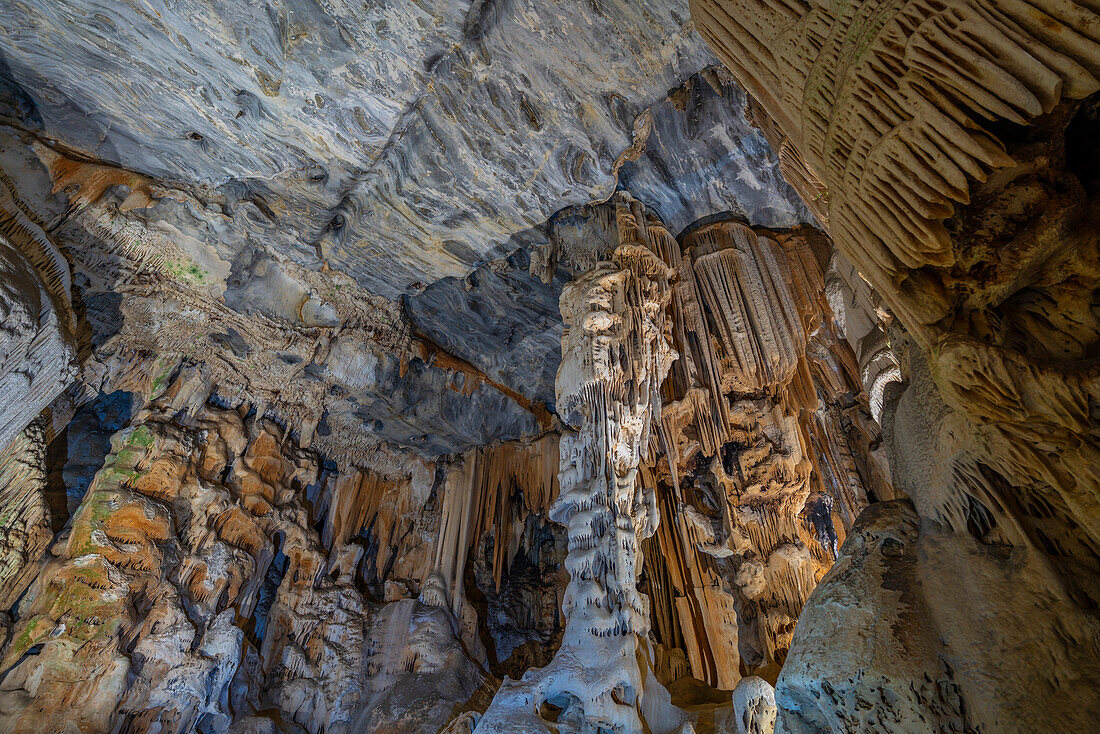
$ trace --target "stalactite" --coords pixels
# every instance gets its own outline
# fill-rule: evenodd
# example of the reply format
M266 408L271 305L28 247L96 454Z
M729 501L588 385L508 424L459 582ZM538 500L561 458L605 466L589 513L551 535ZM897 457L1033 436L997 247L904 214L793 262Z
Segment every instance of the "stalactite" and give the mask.
M322 541L337 557L329 571L353 576L360 564L361 548L350 541L368 535L374 554L369 565L371 572L366 581L370 584L379 584L388 576L420 584L427 578L431 563L426 543L414 544L411 540L416 514L421 511L431 489L435 473L434 463L412 460L409 474L389 477L367 468L335 473L324 478L314 499L316 511L324 514L325 520ZM341 549L353 547L358 550L343 555Z
M683 647L693 676L729 690L745 671L763 670L772 680L788 648L795 619L816 583L832 563L839 541L867 501L868 489L881 494L887 478L871 470L871 447L879 437L868 415L854 355L837 332L824 287L824 267L830 253L829 243L811 229L771 235L733 221L702 226L661 251L668 264L678 263L679 276L670 312L675 346L684 356L665 389L668 400L662 423L666 456L650 463L658 487L671 498L678 520L661 533L653 551L681 561L668 565L673 581L665 606L682 610L679 620L664 622L661 637ZM841 415L867 432L821 431L821 421L833 426Z
M486 494L486 501L478 504L485 509L478 518L473 535L474 545L489 531L493 530L493 578L498 592L503 574L518 549L519 536L513 529L522 529L528 514L546 515L557 498L558 489L557 482L558 455L557 434L550 433L531 443L511 442L478 449L481 455L478 465L481 474L474 481Z
M1022 125L1052 110L1063 100L1081 99L1100 89L1100 39L1089 28L1096 16L1092 9L1073 3L1005 3L990 7L968 0L944 4L916 1L885 11L876 3L847 6L768 5L764 13L753 0L692 0L692 11L700 31L795 149L828 188L828 221L832 236L874 284L897 283L884 291L894 310L924 345L932 344L934 324L952 308L946 281L923 271L923 267L948 268L959 259L943 221L970 201L970 181L985 182L990 172L1016 163L991 130L996 119ZM803 200L815 201L815 187L802 187ZM966 70L983 69L978 81Z
M0 312L3 318L3 328L0 332L0 393L6 401L0 410L0 451L4 450L29 423L76 378L77 369L76 327L71 298L71 277L68 263L52 240L23 206L7 176L0 169Z
M45 498L47 478L46 453L46 432L42 420L37 420L21 432L0 455L0 515L4 532L0 544L0 608L9 610L28 585L38 569L38 562L44 555L53 537L50 509Z
M774 3L745 0L691 0L695 25L757 102L753 115L769 137L795 150L807 175L790 179L808 201L823 184L828 228L846 260L829 267L827 292L854 348L872 414L881 418L899 495L912 497L868 512L841 552L844 571L827 577L800 624L801 655L789 662L777 692L781 718L791 729L843 730L869 722L922 720L932 726L1028 731L1045 726L1051 709L1063 711L1062 725L1074 729L1096 719L1097 699L1088 681L1096 668L1097 544L1100 534L1097 418L1086 409L1100 392L1095 362L1100 323L1090 306L1100 281L1095 174L1096 93L1100 90L1100 19L1094 2L1022 2ZM900 592L926 611L922 622L864 644L853 636L833 638L828 619L842 613L896 621L902 613L892 603ZM864 276L897 318L862 322L847 307L869 298ZM844 412L815 428L815 435L861 430ZM869 690L881 702L858 712L847 706ZM1047 665L1036 667L1028 641L1041 639ZM981 618L981 638L954 634ZM853 456L860 474L874 473L874 464ZM849 681L825 693L821 679ZM967 661L966 669L942 666L943 660ZM848 458L828 456L829 473Z

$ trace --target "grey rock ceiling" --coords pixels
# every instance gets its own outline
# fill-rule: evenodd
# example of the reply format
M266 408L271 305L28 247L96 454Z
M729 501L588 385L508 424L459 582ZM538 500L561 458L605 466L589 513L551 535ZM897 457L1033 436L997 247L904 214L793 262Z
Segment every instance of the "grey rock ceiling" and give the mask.
M562 207L606 198L614 188L620 156L646 127L645 113L688 77L716 61L690 28L686 2L366 2L194 0L183 2L6 1L0 36L10 77L32 96L44 132L81 151L157 178L214 193L229 202L263 202L247 216L256 237L284 249L303 263L319 257L387 297L442 277L464 275L475 264L506 254L510 235L541 224ZM755 180L768 158L757 136L739 145L726 138L729 118L741 115L736 97L715 105L714 92L699 85L679 120L668 110L656 124L657 151L649 151L631 178L668 208L672 227L689 224L693 200L728 209L759 207L771 224L790 224L806 214L789 190L777 196L774 177ZM694 136L692 151L678 145Z
M302 327L336 327L331 308L305 313L298 308L310 290L294 273L324 269L352 276L362 288L390 299L402 296L414 330L534 403L551 403L560 347L559 293L570 274L561 269L549 284L527 274L531 250L549 244L557 220L584 217L586 208L622 186L654 210L674 233L717 214L730 213L759 226L788 227L813 218L780 176L775 155L743 116L744 98L691 27L686 2L377 2L188 0L176 1L0 0L0 79L8 89L2 119L57 146L152 177L163 195L152 207L127 213L193 244L191 255L209 276L208 292L234 312L259 315ZM468 398L446 388L450 378L427 364L400 371L395 357L380 356L378 382L366 389L351 380L348 410L387 439L434 455L537 431L536 421L488 383ZM222 336L226 349L240 355L264 346ZM89 302L89 321L110 326L116 313L96 314L101 298ZM42 187L19 160L24 187Z

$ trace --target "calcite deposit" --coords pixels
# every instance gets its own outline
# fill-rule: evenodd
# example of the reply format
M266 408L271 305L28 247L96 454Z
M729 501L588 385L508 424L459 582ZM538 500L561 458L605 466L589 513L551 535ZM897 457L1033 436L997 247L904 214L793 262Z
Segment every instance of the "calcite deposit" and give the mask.
M836 2L737 0L427 0L418 3L192 0L0 0L0 731L17 733L420 734L754 734L1093 731L1100 716L1100 379L1096 364L1100 334L1100 8L1088 0Z
M896 489L913 504L872 511L843 564L833 568L808 604L777 687L780 727L790 731L862 729L1032 731L1049 728L1054 715L1071 728L1090 729L1100 713L1100 696L1088 679L1098 660L1096 520L1100 519L1096 403L1100 385L1094 363L1100 324L1093 302L1100 276L1096 186L1096 95L1100 87L1100 16L1092 3L928 2L820 4L692 0L696 26L755 100L753 115L771 141L790 153L780 164L803 198L811 198L836 244L897 318L885 326L904 389L873 387L886 362L859 348L873 405L880 410ZM848 616L896 621L873 634L835 624ZM1027 651L1043 647L1041 666Z

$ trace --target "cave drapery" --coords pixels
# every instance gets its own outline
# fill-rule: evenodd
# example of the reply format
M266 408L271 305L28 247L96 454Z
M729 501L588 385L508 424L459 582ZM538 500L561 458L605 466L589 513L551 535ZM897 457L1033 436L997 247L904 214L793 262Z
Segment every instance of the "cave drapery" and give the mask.
M1100 9L1086 0L810 3L794 0L424 2L409 5L193 0L144 4L0 0L0 731L21 732L450 732L976 732L1089 731L1100 718L1100 434L1100 209Z

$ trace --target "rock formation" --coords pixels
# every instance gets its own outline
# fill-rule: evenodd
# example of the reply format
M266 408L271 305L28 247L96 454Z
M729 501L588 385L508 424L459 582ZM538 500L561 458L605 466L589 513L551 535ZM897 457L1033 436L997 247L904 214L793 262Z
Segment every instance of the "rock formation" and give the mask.
M777 689L780 728L791 731L862 728L1029 731L1047 727L1052 711L1066 712L1068 726L1088 728L1100 709L1094 687L1085 682L1100 650L1096 624L1098 491L1095 351L1100 324L1090 303L1100 277L1095 176L1096 91L1100 88L1100 17L1089 3L931 3L824 5L692 0L696 25L756 101L753 115L771 140L791 153L781 164L804 198L813 198L839 248L878 291L899 322L890 338L908 386L888 399L883 414L896 485L916 509L878 510L808 605ZM840 614L900 620L873 635L835 636L831 620ZM1042 667L1026 652L1038 637L1045 640ZM982 637L963 632L981 618Z
M649 449L651 432L661 407L660 387L675 356L670 345L667 309L671 297L669 269L654 250L671 235L636 218L629 197L620 195L615 205L615 223L620 241L610 257L568 283L562 295L562 362L558 372L556 406L565 425L560 441L559 495L550 510L550 519L568 526L568 552L564 562L571 576L563 602L565 629L559 649L550 665L517 681L506 680L475 732L527 732L548 728L538 720L547 704L560 710L552 720L579 727L670 732L678 728L682 717L671 705L667 692L653 678L647 645L650 605L637 589L641 541L653 534L659 520L654 489L637 482L638 468Z
M355 586L356 560L364 546L347 543L355 526L340 495L370 487L370 497L385 497L387 484L404 486L391 492L410 501L429 499L409 486L419 478L323 477L316 455L296 448L279 425L248 410L204 406L181 419L178 406L188 400L186 380L178 380L128 427L113 436L111 453L92 482L69 531L22 598L2 667L8 672L1 695L5 731L39 731L52 728L103 732L118 724L133 731L225 730L232 718L243 726L256 717L272 727L271 711L309 731L404 730L441 727L485 678L456 637L450 613L408 598L373 606ZM399 701L393 701L393 686L411 676L422 695L414 697L406 686ZM309 496L326 488L336 496L326 504L311 504ZM411 569L410 577L423 579L423 569ZM370 518L377 528L387 521Z
M648 480L663 487L662 513L667 519L649 553L658 571L649 582L663 587L659 636L684 653L690 674L722 689L732 689L748 671L773 677L786 656L795 622L816 582L832 562L848 528L868 500L893 491L873 451L881 442L864 400L853 353L836 332L828 301L823 296L827 241L812 230L773 234L732 221L703 226L683 237L683 247L670 238L664 258L678 265L679 276L673 298L674 342L681 355L665 388L671 399L662 414L668 457L652 463Z
M0 447L7 447L21 430L57 397L76 377L75 323L71 299L70 270L64 257L28 211L23 208L6 176L0 170L0 311L4 319L0 332L0 393L5 396L7 405L0 417Z
M0 730L23 733L190 732L237 734L604 732L677 734L882 731L1090 731L1100 716L1100 637L1098 387L1100 11L1087 0L810 3L739 0L373 3L0 1Z
M53 539L55 529L51 520L51 509L47 501L46 451L47 447L44 422L37 419L13 440L0 461L0 507L4 508L4 534L0 547L0 600L4 609L10 609L36 572L36 564L45 554Z

